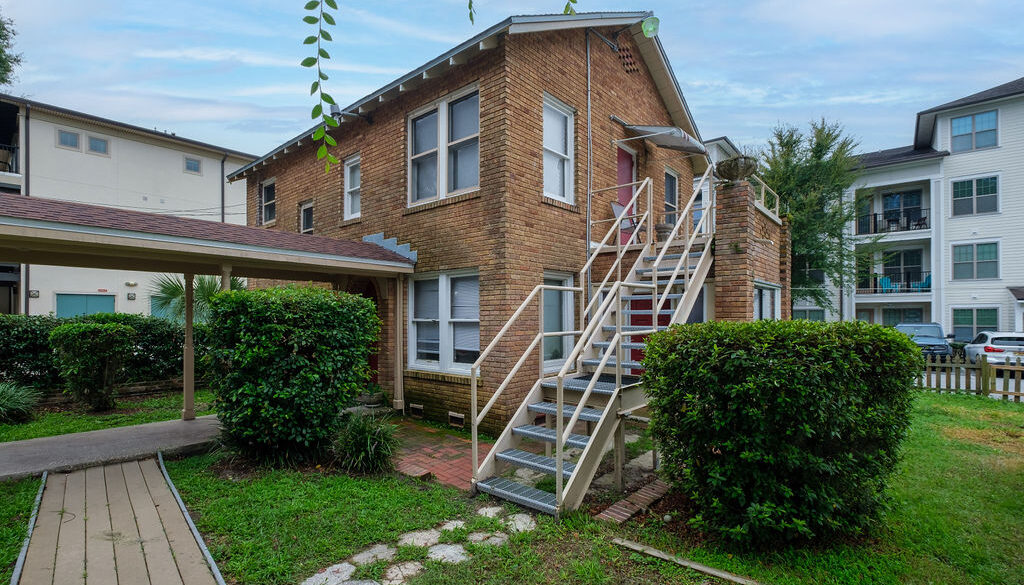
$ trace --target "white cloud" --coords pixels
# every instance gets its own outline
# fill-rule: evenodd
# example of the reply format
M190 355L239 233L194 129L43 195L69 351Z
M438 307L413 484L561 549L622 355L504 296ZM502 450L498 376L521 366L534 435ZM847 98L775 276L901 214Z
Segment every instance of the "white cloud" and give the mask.
M340 13L341 20L353 20L375 28L374 32L378 35L394 38L412 38L453 45L457 44L465 40L465 37L439 31L438 23L443 22L440 18L428 23L421 22L409 23L393 18L386 17L369 11L348 7Z
M284 58L251 50L222 48L218 47L188 47L186 48L160 49L145 49L135 53L136 57L144 59L237 64L255 67L285 67L298 69L299 59ZM335 59L325 60L324 70L354 73L389 75L397 75L405 72L405 69L364 64L342 62Z

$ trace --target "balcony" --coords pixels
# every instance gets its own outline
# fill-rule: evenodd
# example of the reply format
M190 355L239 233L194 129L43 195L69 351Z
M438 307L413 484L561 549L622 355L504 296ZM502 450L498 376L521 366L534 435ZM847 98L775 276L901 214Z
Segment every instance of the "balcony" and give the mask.
M881 213L875 213L859 215L857 219L857 235L892 233L931 229L929 209L915 208L907 208L900 210L892 210Z
M12 145L0 144L0 172L4 172L14 174L20 174L18 166L18 146Z
M930 293L932 289L932 280L930 271L911 270L902 272L888 272L884 275L863 279L858 282L857 289L857 294L907 294Z

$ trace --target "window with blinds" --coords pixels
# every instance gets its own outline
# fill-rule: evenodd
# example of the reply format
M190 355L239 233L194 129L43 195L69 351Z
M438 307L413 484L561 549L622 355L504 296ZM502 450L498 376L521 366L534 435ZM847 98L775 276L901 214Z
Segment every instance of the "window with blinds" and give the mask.
M410 288L410 365L430 370L465 372L479 356L480 350L479 315L479 277L475 274L461 272L413 279Z

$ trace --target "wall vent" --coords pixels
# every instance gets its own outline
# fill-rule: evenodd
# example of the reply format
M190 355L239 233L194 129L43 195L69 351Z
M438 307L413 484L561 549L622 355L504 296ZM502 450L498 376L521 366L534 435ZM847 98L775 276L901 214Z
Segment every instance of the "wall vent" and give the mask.
M424 414L424 408L422 404L415 404L411 403L408 405L409 409L409 413L413 418L422 419Z
M448 414L448 422L450 426L461 429L465 427L465 416L466 415L449 411Z

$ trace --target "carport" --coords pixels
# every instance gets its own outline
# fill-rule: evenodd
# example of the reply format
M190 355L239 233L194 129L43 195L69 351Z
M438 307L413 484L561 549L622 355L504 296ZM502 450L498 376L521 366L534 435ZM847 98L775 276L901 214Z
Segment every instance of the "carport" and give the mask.
M194 403L193 296L193 276L199 274L221 276L222 289L226 289L232 276L267 279L330 282L339 287L352 276L397 280L396 293L400 298L403 288L400 281L415 268L411 260L375 243L344 240L104 207L57 200L0 193L0 261L89 268L134 270L183 274L186 285L185 339L183 352L183 420L195 419ZM402 404L401 359L395 359L394 403ZM400 341L402 333L401 301L399 297L395 303L395 337Z

